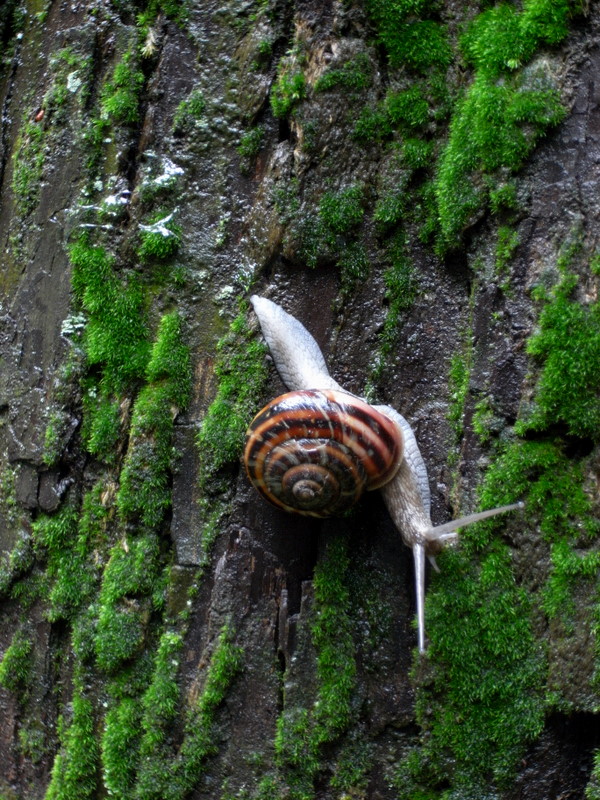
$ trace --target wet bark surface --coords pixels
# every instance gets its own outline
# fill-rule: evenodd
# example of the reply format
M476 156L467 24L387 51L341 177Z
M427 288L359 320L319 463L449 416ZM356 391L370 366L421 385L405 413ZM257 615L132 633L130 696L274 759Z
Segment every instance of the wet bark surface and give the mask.
M0 657L21 637L28 643L0 686L1 798L135 797L393 799L419 785L428 797L567 798L597 797L592 758L600 743L597 671L597 569L569 585L569 619L550 613L540 598L552 572L552 545L534 516L508 518L495 537L508 551L514 584L525 596L539 680L523 692L544 704L537 733L524 735L513 753L510 779L486 765L470 774L448 740L430 751L452 668L432 637L432 661L416 652L413 563L376 492L367 494L348 516L320 521L286 514L257 497L236 454L213 469L201 434L231 368L249 383L236 356L262 337L246 299L254 292L278 302L313 333L336 380L350 391L398 409L414 429L429 472L434 525L474 509L486 474L515 437L513 426L534 403L540 368L526 348L539 326L540 307L531 290L558 283L561 252L577 241L569 266L579 279L574 297L586 309L597 301L597 273L588 267L598 248L600 17L596 4L573 16L567 37L537 53L534 61L559 94L567 115L546 133L515 176L518 211L474 211L455 246L441 251L419 234L419 221L406 210L386 228L373 218L387 184L405 180L394 161L399 132L359 144L352 131L360 112L412 80L409 67L391 65L367 4L334 2L193 2L179 22L159 4L144 27L141 4L52 2L15 5L3 28L0 238L2 261L0 284L0 550L3 554ZM111 254L123 293L138 286L149 349L157 342L162 319L177 311L192 364L190 402L170 402L169 463L158 484L171 498L152 524L124 497L125 471L143 447L157 447L161 422L143 416L143 392L172 378L146 366L106 396L117 410L118 437L111 448L94 451L90 423L110 367L110 354L94 360L82 332L96 313L78 286L71 246L84 235ZM525 441L559 442L589 500L588 518L598 514L598 435L573 435L564 421L523 435ZM57 599L73 540L53 539L44 524L75 508L69 535L82 542L85 499L97 493L81 564L92 582ZM447 72L456 98L473 77L459 54L458 33L481 9L443 3L434 18L444 20L456 52ZM133 579L122 574L123 594L108 603L110 566L131 553L145 536L157 552ZM122 656L103 663L102 628L110 610L136 620ZM389 287L391 241L400 232L411 265L405 303L398 312ZM181 246L168 255L140 256L143 232L172 214ZM139 80L131 119L107 110L120 88L115 69L129 53ZM356 223L337 229L319 211L328 192L340 206L343 191L360 186ZM361 55L369 81L317 91L318 78ZM275 117L270 98L286 69L306 81L287 113ZM248 418L285 389L266 352L257 361L268 366ZM137 707L120 749L108 740L118 727L108 714L130 699ZM192 727L206 728L201 760L187 770L186 749ZM210 686L226 642L236 649L236 668ZM441 152L449 135L451 114L423 134ZM157 666L169 634L180 638L163 684ZM353 279L342 258L359 243L365 261L359 277ZM417 190L426 167L420 166L405 186L409 208L424 202ZM501 224L515 233L514 243L500 269L497 243ZM260 144L250 155L239 146L245 133L260 127ZM590 533L571 540L579 555L597 552ZM319 711L339 696L345 704L343 720ZM419 749L429 753L419 771L402 765ZM139 493L152 457L139 455ZM390 314L396 315L390 347L382 347ZM412 769L413 788L402 789L403 770ZM348 668L349 690L334 682ZM461 386L454 377L457 361L464 366Z

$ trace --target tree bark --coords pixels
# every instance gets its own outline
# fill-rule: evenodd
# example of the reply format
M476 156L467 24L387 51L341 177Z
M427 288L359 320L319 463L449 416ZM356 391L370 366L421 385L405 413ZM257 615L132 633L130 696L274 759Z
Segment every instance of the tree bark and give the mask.
M0 143L1 340L0 399L0 750L2 798L293 798L600 798L598 643L598 490L600 471L600 331L598 229L600 17L597 5L526 0L521 4L358 2L103 0L71 3L10 0L0 11L2 125ZM318 341L334 379L354 394L395 407L412 425L428 468L434 525L474 510L524 500L525 510L465 529L428 578L426 653L417 653L412 561L377 492L367 493L345 517L318 520L284 513L255 494L240 462L246 426L265 403L284 391L248 302L250 294L266 295L299 319Z

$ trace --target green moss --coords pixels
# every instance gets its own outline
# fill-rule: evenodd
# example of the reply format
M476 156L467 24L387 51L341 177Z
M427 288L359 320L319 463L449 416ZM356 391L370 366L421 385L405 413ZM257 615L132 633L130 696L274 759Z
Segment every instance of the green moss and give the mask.
M369 106L365 106L359 115L353 128L352 135L356 140L364 144L375 143L379 143L391 135L393 129L383 104L373 108Z
M118 800L128 800L132 797L135 780L136 757L139 750L142 712L142 707L137 697L124 697L107 712L104 722L101 744L103 775L104 786L110 795Z
M121 410L119 400L113 397L91 397L87 395L85 405L88 416L84 430L87 450L91 454L108 463L114 462L118 451L118 446L121 430Z
M288 116L294 108L303 100L306 95L306 80L302 72L285 69L279 76L272 89L270 99L272 112L275 117L280 118Z
M547 0L525 0L520 14L514 6L507 3L501 3L485 11L473 20L461 41L461 46L466 59L478 70L496 78L509 70L515 70L530 60L539 45L555 45L564 39L568 32L570 18L574 11L580 10L578 5L566 0L551 2Z
M206 101L202 93L199 89L193 89L185 100L180 102L175 113L173 123L173 128L174 132L181 135L189 131L194 128L196 124L201 122L205 119Z
M528 342L527 350L542 366L538 383L534 409L521 422L518 428L520 432L544 430L553 425L564 426L568 434L581 437L589 437L597 442L600 435L600 404L597 399L600 388L600 301L592 302L586 305L572 299L577 281L577 277L562 269L561 279L549 293L539 289L536 297L544 302L539 320L539 330Z
M442 248L457 245L461 233L486 204L490 187L494 185L495 173L500 169L518 170L548 127L556 124L564 118L565 112L555 91L551 89L529 89L514 79L498 84L483 73L478 73L457 110L451 124L448 144L440 157L435 187ZM483 175L491 177L488 181L483 180Z
M12 188L17 212L23 216L30 214L38 205L40 194L40 188L45 158L45 145L44 130L41 124L34 122L25 122L17 139L15 152L13 158ZM28 118L33 115L28 112Z
M171 503L171 481L173 424L176 414L188 404L191 386L191 370L188 349L182 341L181 319L176 311L163 316L147 367L146 374L149 382L141 391L135 403L132 416L129 447L121 473L117 504L122 518L141 521L149 529L158 527Z
M495 258L495 270L497 275L501 275L505 273L510 262L519 243L519 236L517 231L508 226L503 225L498 228Z
M353 716L352 700L356 686L356 667L352 620L350 614L350 595L347 578L349 563L346 541L342 535L328 540L325 555L316 567L314 579L315 605L311 633L317 656L317 697L311 711L296 707L285 708L278 721L275 743L276 757L294 800L308 800L314 796L314 782L321 767L323 748L338 739L350 724Z
M595 750L593 767L590 778L585 790L585 796L586 800L600 800L600 750Z
M351 242L341 253L338 263L340 269L341 291L342 297L346 297L355 289L357 285L363 283L368 277L370 270L370 261L369 256L364 246L358 242Z
M567 538L553 542L551 550L551 571L543 592L542 607L548 618L560 618L571 633L573 629L572 622L576 612L574 596L575 590L585 582L589 583L589 592L592 597L597 586L600 563L600 553L593 551L583 554L576 552Z
M97 796L98 787L97 780L99 761L99 749L95 734L95 716L92 702L86 695L82 686L76 685L72 702L72 720L67 729L63 731L61 751L56 755L51 775L51 779L44 800L87 800Z
M391 243L388 249L388 256L390 263L384 274L384 280L386 289L385 298L388 304L388 309L382 335L382 354L387 357L395 343L403 315L411 308L417 295L418 288L415 278L414 266L407 253L402 237L396 237Z
M33 646L31 638L22 630L17 630L12 639L0 662L0 685L15 695L20 696L25 691L30 679L32 670Z
M430 141L425 141L421 139L408 137L404 139L402 150L403 159L406 165L412 170L423 169L429 166L432 162L434 147L434 142Z
M476 403L473 414L472 421L472 427L474 432L477 436L481 444L485 445L489 443L491 436L491 430L494 424L495 416L488 397L486 397Z
M242 649L233 643L233 629L227 625L222 630L210 660L202 693L188 715L185 727L184 739L180 750L177 768L176 793L172 791L170 797L176 800L185 796L196 784L205 767L207 758L217 750L214 735L214 728L219 708L225 700L234 680L242 668Z
M0 470L0 512L4 518L5 523L10 527L16 526L19 520L20 514L20 509L16 491L16 487L17 469L7 465Z
M360 53L355 56L344 63L341 67L329 69L321 75L315 84L314 89L316 93L330 90L337 87L356 90L360 90L366 88L370 85L372 78L372 62L366 53Z
M40 764L44 758L48 756L48 747L45 727L42 721L39 719L30 719L23 721L19 729L19 748L21 755L35 765Z
M385 101L385 109L391 124L397 128L415 129L426 125L429 119L429 104L423 93L422 88L417 84L408 89L400 92L388 92Z
M160 800L169 796L173 785L173 775L174 755L171 744L171 730L175 723L179 706L180 692L177 677L183 640L180 634L168 630L163 633L157 650L152 680L143 697L142 735L139 754L139 767L134 797L146 800L153 798Z
M173 220L173 214L158 213L148 224L140 225L140 244L137 253L142 263L148 264L158 261L166 261L176 255L181 245L181 229Z
M458 245L461 233L486 206L490 193L506 171L518 171L541 136L564 118L565 113L558 94L542 71L517 69L532 59L538 47L559 42L567 34L571 3L564 2L554 5L544 0L533 0L524 3L520 13L511 5L503 3L485 11L473 20L462 40L464 56L475 68L474 79L457 107L451 123L449 141L440 158L435 186L438 217L441 233L438 245L441 250Z
M355 689L356 669L352 632L353 626L349 615L350 597L346 579L349 563L346 538L339 536L329 542L324 556L317 566L314 576L315 616L311 631L314 645L317 653L317 676L319 684L319 698L315 712L316 730L315 734L319 744L330 740L348 727L351 717L351 699Z
M316 220L312 217L305 221L301 235L301 252L308 266L314 267L323 260L342 260L345 250L354 238L364 216L364 188L360 183L335 192L324 192L317 211Z
M493 213L498 213L503 209L517 211L519 207L517 196L517 188L514 181L510 181L506 183L501 183L495 188L490 191L490 207Z
M9 553L5 553L0 564L0 596L5 596L9 591L12 585L26 574L30 569L34 562L34 555L32 541L31 537L25 532L19 532L15 545Z
M180 409L186 409L190 398L192 377L189 348L183 342L183 321L177 310L164 315L161 319L146 371L147 381L155 383L162 381L168 382L170 401Z
M445 69L451 61L452 51L443 25L429 18L435 11L436 3L429 0L368 0L366 6L377 33L377 37L385 49L391 66L396 67L406 65L423 74L432 68Z
M245 307L232 324L229 332L217 345L218 359L214 372L219 382L216 396L209 408L203 421L198 436L198 446L201 457L201 484L206 491L215 479L220 487L226 486L219 479L219 472L228 465L237 464L243 445L245 432L251 420L258 410L257 399L262 396L267 376L265 360L265 345L252 336L246 321Z
M355 797L366 796L370 772L373 763L374 747L366 738L359 733L354 733L344 744L337 759L329 785L335 790L343 792L342 796Z
M150 533L136 539L125 539L112 548L109 561L105 569L99 599L98 619L95 636L95 646L98 666L107 673L112 673L139 652L144 640L146 629L152 609L164 605L164 591L161 554L158 539Z
M113 124L133 125L139 121L140 113L140 93L145 81L144 76L138 67L135 53L131 50L126 53L115 67L111 79L104 85L101 98L101 119L109 121Z
M253 159L258 153L262 145L264 134L264 126L255 126L242 135L239 145L237 149L238 153L242 158Z
M444 570L430 588L427 603L427 623L431 642L428 654L430 669L425 691L421 688L416 707L417 719L423 731L423 747L418 757L403 763L400 798L415 797L415 789L449 784L457 791L488 793L491 787L503 787L511 779L528 743L540 733L544 721L543 684L543 661L534 644L525 592L517 587L512 571L509 549L504 545L495 542L475 565L464 553L449 552L444 556Z
M84 344L89 364L102 366L101 394L107 397L114 393L118 394L128 386L129 382L143 376L149 353L149 346L143 293L141 287L132 276L126 283L115 271L115 260L103 248L91 245L88 237L84 236L70 246L69 253L73 269L72 282L75 295L88 315L88 322L84 335ZM90 400L97 396L95 388Z
M259 125L249 129L247 132L242 135L237 151L241 158L241 170L245 175L250 171L251 165L261 148L263 143L264 135L264 127Z

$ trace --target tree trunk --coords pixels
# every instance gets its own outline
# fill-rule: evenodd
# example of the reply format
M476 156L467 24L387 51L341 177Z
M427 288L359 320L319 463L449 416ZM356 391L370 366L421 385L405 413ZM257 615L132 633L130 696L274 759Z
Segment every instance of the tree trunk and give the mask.
M526 0L515 5L394 0L174 2L170 0L7 0L0 9L1 186L0 561L0 731L0 798L245 799L600 798L599 647L600 306L599 137L600 12L596 4ZM354 394L395 407L412 425L428 467L434 525L479 508L524 501L525 509L465 529L427 577L426 652L416 650L413 562L376 491L365 494L345 516L322 520L285 513L260 498L240 465L246 426L264 404L286 390L268 354L248 297L266 295L300 320L318 341L334 379Z

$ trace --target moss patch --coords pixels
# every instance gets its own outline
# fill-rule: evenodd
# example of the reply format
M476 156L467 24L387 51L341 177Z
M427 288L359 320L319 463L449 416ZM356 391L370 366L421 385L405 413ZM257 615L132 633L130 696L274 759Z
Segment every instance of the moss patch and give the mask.
M276 756L283 778L289 787L290 795L295 800L308 800L314 796L314 782L321 768L322 748L338 739L350 724L353 712L352 702L356 681L355 648L352 633L353 627L350 615L350 594L347 581L349 563L346 540L341 535L329 540L324 557L316 567L314 576L315 604L311 635L317 655L317 669L318 691L312 709L285 708L278 721L275 743Z
M231 325L228 333L217 345L219 357L215 370L219 383L216 397L207 412L198 435L198 447L202 458L201 481L204 488L223 486L219 474L226 466L237 462L242 450L245 432L252 418L258 409L257 399L262 396L266 382L265 345L250 333L246 319L246 305Z

